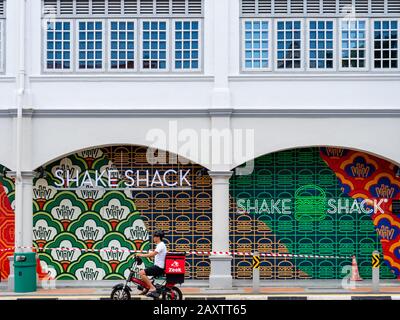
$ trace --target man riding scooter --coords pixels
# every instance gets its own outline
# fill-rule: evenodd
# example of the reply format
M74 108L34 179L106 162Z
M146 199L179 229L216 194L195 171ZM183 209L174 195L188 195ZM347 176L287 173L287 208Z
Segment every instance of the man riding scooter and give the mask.
M165 261L167 250L165 243L162 241L164 237L164 232L161 230L156 230L153 235L153 240L156 245L155 250L146 254L137 254L138 257L149 258L154 257L154 265L145 269L140 271L139 274L144 283L145 282L149 289L147 296L154 298L158 298L159 294L151 281L148 276L158 277L164 275Z

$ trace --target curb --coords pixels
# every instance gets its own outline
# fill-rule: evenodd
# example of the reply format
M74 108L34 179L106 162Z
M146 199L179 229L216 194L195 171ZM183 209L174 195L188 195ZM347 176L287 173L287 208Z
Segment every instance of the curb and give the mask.
M300 301L333 300L359 300L357 301L366 300L400 300L400 296L382 295L359 296L345 295L304 295L290 296L271 295L267 296L262 296L262 300L275 301ZM5 297L9 299L0 299L0 300L16 300L20 301L45 300L88 300L86 301L95 300L105 301L107 300L113 300L108 297L102 297L98 296L93 298L84 296L84 299L80 299L80 296L64 296L60 297L15 297L15 299L11 297ZM205 301L238 300L261 300L259 299L254 299L254 296L238 296L232 297L227 296L215 297L187 296L183 300L192 301ZM151 302L152 298L142 297L132 297L131 300L136 301L146 300Z

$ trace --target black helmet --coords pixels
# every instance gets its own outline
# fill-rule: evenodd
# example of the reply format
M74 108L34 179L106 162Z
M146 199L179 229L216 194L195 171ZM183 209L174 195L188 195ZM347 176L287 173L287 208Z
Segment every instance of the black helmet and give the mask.
M157 230L153 233L153 237L154 236L158 237L162 240L164 236L164 232L161 230Z
M135 257L137 264L137 265L141 265L143 262L142 258L137 256Z

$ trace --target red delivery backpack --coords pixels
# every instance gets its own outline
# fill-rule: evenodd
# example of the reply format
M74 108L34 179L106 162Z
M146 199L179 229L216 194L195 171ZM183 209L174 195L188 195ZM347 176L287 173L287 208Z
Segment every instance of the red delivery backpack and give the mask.
M185 271L186 253L178 253L170 252L166 254L165 265L165 270L166 278L167 282L182 283L184 282Z

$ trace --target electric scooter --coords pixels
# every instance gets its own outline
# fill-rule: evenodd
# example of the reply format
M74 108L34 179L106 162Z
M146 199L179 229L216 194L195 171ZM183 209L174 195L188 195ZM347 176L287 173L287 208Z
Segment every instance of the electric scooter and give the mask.
M136 286L143 296L148 293L149 289L145 283L140 279L136 277L136 272L130 267L130 272L125 282L115 285L111 293L111 299L116 300L130 300L132 291L131 286L132 285ZM175 282L165 280L160 283L155 283L155 280L161 277L152 277L151 280L157 291L160 300L183 300L183 295L180 289L177 287ZM138 266L144 261L139 257L135 256L133 263L137 263Z

